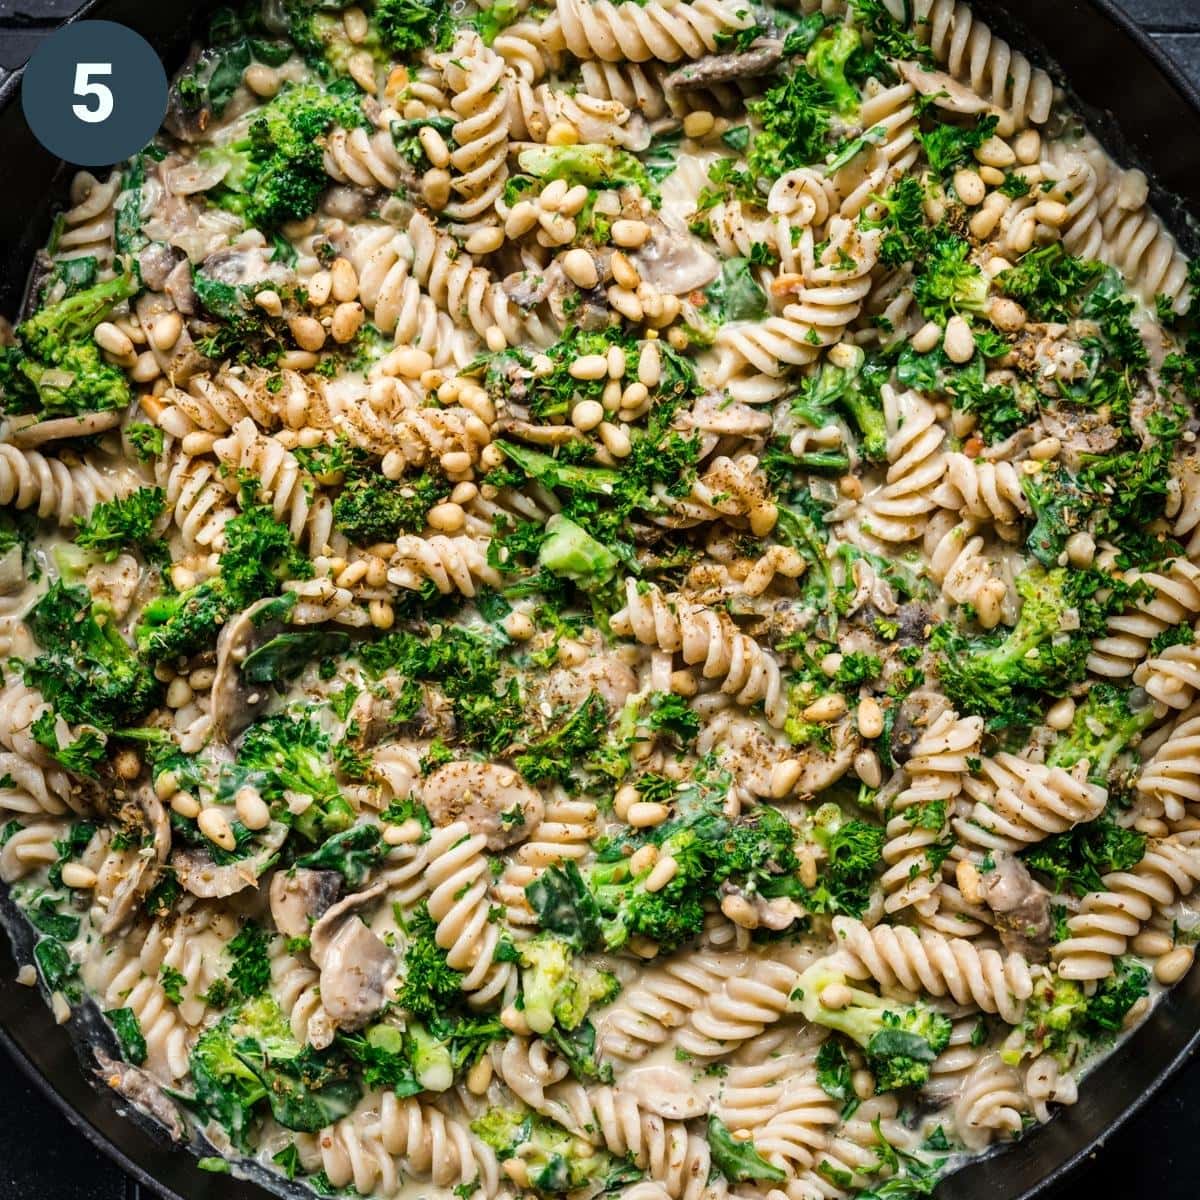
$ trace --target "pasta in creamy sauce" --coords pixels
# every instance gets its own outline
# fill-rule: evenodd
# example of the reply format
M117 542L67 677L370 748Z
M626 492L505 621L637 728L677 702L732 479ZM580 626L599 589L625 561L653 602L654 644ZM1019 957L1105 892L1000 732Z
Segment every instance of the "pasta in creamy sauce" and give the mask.
M23 982L40 985L62 1021L91 1004L107 1019L100 1077L218 1165L250 1161L326 1196L790 1200L928 1193L938 1176L1074 1103L1082 1075L1192 964L1200 858L1200 495L1196 451L1200 310L1188 261L1149 204L1146 177L1111 160L1046 73L952 0L808 0L777 10L730 0L506 0L485 9L428 0L300 1L221 11L175 80L163 134L106 178L81 171L34 271L27 317L0 339L0 641L0 875L35 932Z

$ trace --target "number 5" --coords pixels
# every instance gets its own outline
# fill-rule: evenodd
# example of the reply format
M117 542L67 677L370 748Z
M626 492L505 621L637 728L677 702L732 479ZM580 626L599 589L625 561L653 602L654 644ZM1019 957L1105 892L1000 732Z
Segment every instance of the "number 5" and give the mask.
M77 118L88 123L101 123L111 115L114 109L114 99L110 87L90 79L94 75L112 75L112 63L78 63L76 67L74 87L74 95L84 97L93 97L96 102L94 107L84 104L74 104L71 109Z

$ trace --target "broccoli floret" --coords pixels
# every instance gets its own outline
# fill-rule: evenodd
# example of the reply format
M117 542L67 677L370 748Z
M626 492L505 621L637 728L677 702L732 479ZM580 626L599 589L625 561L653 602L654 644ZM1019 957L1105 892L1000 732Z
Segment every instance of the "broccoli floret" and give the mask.
M996 276L996 284L1004 293L1022 303L1035 320L1068 322L1078 309L1082 296L1105 271L1103 263L1076 258L1065 251L1061 243L1056 242L1027 252L1016 266Z
M809 424L819 428L828 423L830 414L839 408L849 417L860 433L860 448L863 456L874 463L886 459L887 430L881 403L877 392L869 386L863 376L865 354L860 347L845 345L837 348L837 355L831 352L830 359L837 358L837 363L826 361L819 373L806 381L800 395L792 402L792 410Z
M611 582L619 564L617 556L578 525L561 514L555 513L546 524L547 537L538 551L538 564L555 575L569 579L588 591L603 587Z
M844 1033L862 1048L875 1075L877 1092L921 1086L928 1080L930 1065L949 1043L951 1024L950 1019L921 1003L900 1004L859 988L848 986L844 972L833 967L828 959L822 959L802 973L792 994L793 1001L808 1021ZM822 1001L823 993L832 985L837 985L843 997L849 992L849 1003L837 1008L828 1008Z
M602 696L594 691L563 723L542 737L532 742L514 756L513 763L527 782L537 784L553 780L570 790L574 787L572 771L602 744L608 731L608 708Z
M1012 1065L1043 1053L1051 1054L1065 1067L1074 1067L1094 1049L1111 1041L1121 1029L1127 1014L1136 1002L1148 993L1150 976L1146 969L1125 959L1117 959L1113 973L1089 996L1077 982L1051 976L1041 979L1027 1002L1024 1017L1016 1032L1006 1042L1002 1052L1003 1059Z
M885 231L880 248L880 259L886 265L895 267L914 262L929 249L934 236L925 221L925 192L919 180L912 176L907 176L891 187L879 202L880 213L877 218L866 223L866 228L879 228Z
M534 146L520 152L518 160L523 171L545 182L563 178L569 185L583 184L591 188L637 187L648 200L656 201L659 195L658 189L641 162L629 152L605 144L584 144L568 146Z
M325 90L313 84L288 86L255 114L245 137L224 147L202 151L201 158L229 166L213 198L220 206L238 214L257 227L271 231L287 221L306 218L315 210L319 196L328 183L322 158L325 135L336 125L353 128L366 123L359 102L334 90Z
M498 1154L501 1160L519 1159L523 1167L521 1183L545 1195L561 1195L587 1185L606 1193L642 1177L639 1170L605 1151L591 1147L588 1142L540 1115L518 1110L493 1108L471 1123L471 1130Z
M1022 853L1021 857L1027 866L1050 877L1056 892L1068 891L1078 896L1104 890L1103 876L1114 871L1127 871L1141 861L1145 853L1146 835L1136 830L1118 826L1106 812L1093 821L1077 825L1066 832L1048 837Z
M430 1032L423 1024L414 1021L406 1029L406 1048L411 1061L415 1078L425 1090L439 1092L448 1090L452 1086L454 1078L454 1065L449 1046Z
M91 335L96 327L109 316L116 305L135 294L139 286L132 275L119 275L42 309L16 328L17 345L0 348L0 383L5 411L12 413L39 413L45 417L124 408L132 398L126 377L120 369L106 362Z
M1082 593L1085 573L1033 568L1018 576L1015 586L1023 604L1017 624L1005 637L971 642L945 624L934 631L933 644L944 652L937 666L943 689L958 711L985 716L994 730L1031 725L1036 721L1038 693L1059 696L1083 678L1094 624L1094 613L1084 608L1087 599Z
M970 243L954 234L948 233L936 237L928 254L922 256L917 265L918 275L913 288L914 297L926 317L944 324L955 314L981 314L986 306L989 290L988 280L978 266L969 261Z
M82 587L67 587L60 581L54 583L31 609L26 620L42 652L21 667L26 685L39 689L47 701L69 722L89 724L105 731L136 724L156 700L159 691L157 681L118 632L111 614Z
M165 505L165 492L160 488L141 488L126 497L96 504L88 518L75 518L78 529L75 540L77 546L96 553L107 562L113 562L124 549L136 549L149 557L159 558L161 545L152 538L155 524Z
M257 722L246 731L237 755L237 768L252 774L255 783L267 803L286 803L287 792L313 801L294 821L294 828L309 841L318 842L349 829L354 820L354 810L341 795L333 769L333 759L330 740L310 714L293 717L282 714Z
M575 963L572 945L565 938L543 933L520 944L522 994L525 1018L534 1032L545 1035L555 1024L570 1032L581 1025L591 1005L608 1003L620 988L613 974Z
M410 940L405 952L404 982L398 999L401 1006L418 1018L426 1020L438 1017L444 1009L456 1003L461 997L462 975L447 964L445 951L438 946L436 940L436 925L430 916L426 905L422 904L409 920L407 930Z
M1047 753L1046 764L1069 769L1082 759L1088 760L1092 778L1105 779L1113 762L1123 749L1154 720L1154 706L1142 695L1143 703L1135 709L1131 704L1131 692L1108 683L1098 682L1092 685L1085 700L1077 705L1072 725L1060 734Z
M823 86L831 98L838 113L844 117L851 117L859 110L860 100L858 90L846 78L848 60L861 48L861 37L852 26L840 25L818 38L806 55L806 67Z
M676 875L657 892L646 889L652 865L633 876L623 852L636 846L622 847L619 861L598 863L589 878L602 919L604 943L611 949L621 948L633 936L648 938L667 951L696 935L703 926L705 902L717 897L726 883L744 893L774 898L789 895L798 863L794 851L795 834L785 815L765 804L732 822L709 800L693 808L685 793L678 803L684 815L655 829L646 842L659 848L659 858L670 857L676 862Z
M881 861L885 837L884 828L858 819L848 820L836 804L824 804L814 814L813 839L825 849L825 858L817 884L803 893L803 902L808 911L832 914L844 913L859 918L867 907Z
M445 0L376 0L373 19L385 48L394 55L426 49L444 50L449 48L455 26L453 16Z
M189 654L213 642L228 618L276 592L282 580L310 578L313 569L310 560L297 549L287 527L276 520L269 506L254 506L229 521L224 528L226 547L220 558L220 575L182 592L160 595L145 606L136 633L139 649L153 661Z
M429 509L448 495L448 487L442 478L432 472L424 472L410 479L390 480L381 473L361 472L352 476L335 501L333 508L334 524L354 543L364 546L393 541L401 534L419 533L424 527Z

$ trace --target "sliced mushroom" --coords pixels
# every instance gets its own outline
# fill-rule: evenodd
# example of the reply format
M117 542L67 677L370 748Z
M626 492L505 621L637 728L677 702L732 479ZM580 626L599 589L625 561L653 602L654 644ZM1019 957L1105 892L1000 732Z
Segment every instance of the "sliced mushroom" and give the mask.
M194 290L190 263L185 255L164 281L164 290L174 303L178 311L185 316L195 316L199 311L199 303Z
M898 63L896 69L903 79L919 93L932 99L935 105L947 111L965 115L971 115L989 112L992 106L983 98L944 72L928 69L915 62Z
M386 986L395 970L395 953L359 919L357 910L372 903L387 891L387 883L381 880L369 888L347 897L327 910L311 929L311 956L320 969L320 995L325 1020L310 1028L310 1040L315 1032L322 1041L336 1029L354 1030L366 1025L387 1001Z
M227 743L249 726L270 698L271 690L263 684L245 684L240 671L241 664L257 648L279 634L285 628L279 620L258 620L276 602L275 598L267 598L252 605L226 624L218 637L216 670L210 693L210 708L214 737Z
M272 260L269 247L250 245L226 247L210 253L202 262L201 269L206 276L216 281L236 286L252 284L274 285L289 284L294 281L294 272L288 267Z
M24 567L24 559L22 547L18 544L13 546L7 551L0 555L0 595L9 596L21 591L27 584Z
M612 713L617 712L637 689L637 677L631 668L615 654L601 654L589 659L578 667L553 669L547 677L543 689L543 697L553 708L578 707L594 692L599 693Z
M984 902L995 914L995 925L1005 948L1011 952L1019 952L1032 961L1044 962L1048 959L1053 930L1050 892L1034 880L1023 862L1010 853L996 850L993 854L994 869L981 874L981 888Z
M272 878L269 889L270 910L276 927L285 937L301 937L309 935L311 926L327 912L336 901L342 885L342 875L338 872L295 867L290 871L278 871Z
M260 836L258 850L244 858L225 864L217 865L207 847L189 847L176 849L171 858L176 877L185 890L198 897L206 899L224 898L257 885L259 879L270 868L287 836L288 827L280 822L272 822Z
M182 1142L185 1136L185 1127L178 1110L166 1095L157 1081L145 1071L129 1064L112 1058L102 1050L96 1048L95 1057L98 1067L96 1074L104 1084L127 1100L138 1109L162 1125L173 1141Z
M544 811L543 799L512 768L498 764L466 761L457 761L440 766L425 781L421 791L422 802L434 823L443 827L461 819L467 822L472 833L486 835L488 849L498 850L524 840L541 819Z
M757 38L746 51L706 56L689 63L668 75L662 84L667 91L705 88L738 79L755 77L771 72L782 59L784 44L780 38Z
M123 878L114 890L104 917L99 926L100 933L106 937L117 931L130 919L141 900L158 882L171 847L171 830L165 808L149 784L144 782L138 787L134 798L135 822L144 826L151 836L150 845L138 855Z
M185 256L179 250L160 242L153 242L141 251L138 260L138 266L142 281L151 292L160 292L164 290L168 278L179 263Z
M675 230L658 220L651 220L651 238L638 251L631 255L643 282L662 293L679 296L704 288L716 279L721 269L718 261L695 236L684 230Z
M641 1108L667 1120L687 1120L702 1116L708 1111L709 1098L697 1087L691 1070L682 1070L668 1065L654 1065L635 1068L624 1075L621 1081L621 1091L631 1094Z
M31 449L56 441L100 434L120 425L121 413L112 411L88 413L70 417L55 418L26 425L9 433L5 438L7 442L23 449Z

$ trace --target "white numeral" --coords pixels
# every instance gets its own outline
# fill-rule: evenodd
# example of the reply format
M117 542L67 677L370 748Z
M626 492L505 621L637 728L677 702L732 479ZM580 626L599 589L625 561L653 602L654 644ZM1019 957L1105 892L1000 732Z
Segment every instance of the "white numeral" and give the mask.
M102 123L113 113L114 101L110 88L104 84L92 80L92 75L112 75L112 63L80 63L76 65L74 89L75 96L95 98L95 107L84 104L74 104L71 109L77 118L88 123Z

